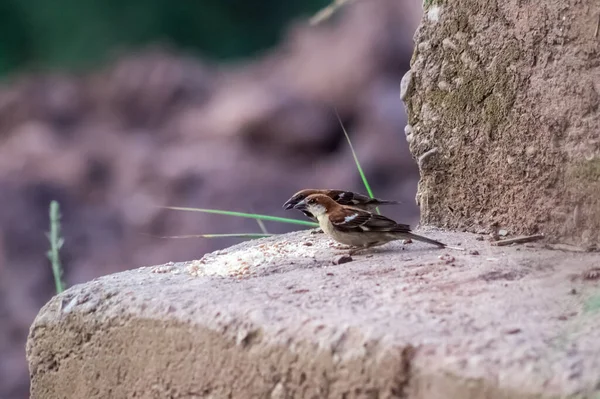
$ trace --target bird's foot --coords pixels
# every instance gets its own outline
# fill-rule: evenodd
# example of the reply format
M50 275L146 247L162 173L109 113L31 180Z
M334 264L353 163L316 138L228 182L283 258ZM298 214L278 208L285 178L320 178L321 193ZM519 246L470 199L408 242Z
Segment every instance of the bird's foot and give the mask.
M322 234L324 233L322 229L321 228L317 228L312 230L311 229L310 234Z
M353 248L347 253L351 256L355 255L362 251L366 250L368 248L364 248L360 247L361 248Z
M336 250L341 250L345 251L346 250L350 250L354 248L349 246L337 244L332 244L331 247Z
M361 247L352 247L349 253L350 256L354 255L358 253L369 249L376 245L369 245Z

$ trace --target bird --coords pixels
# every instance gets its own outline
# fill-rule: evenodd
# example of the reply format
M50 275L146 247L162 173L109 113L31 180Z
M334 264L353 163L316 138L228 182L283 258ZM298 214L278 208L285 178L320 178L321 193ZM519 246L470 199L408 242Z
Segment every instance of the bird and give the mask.
M333 239L338 242L353 248L350 254L372 247L385 244L391 241L403 239L411 239L431 244L445 249L447 245L438 241L412 233L409 225L399 223L382 215L375 214L358 208L339 204L326 194L312 194L295 204L294 208L303 211L307 211L317 219L322 230Z
M283 208L287 210L294 208L295 206L309 196L315 194L320 194L325 195L342 205L352 206L356 208L371 212L381 205L399 204L401 202L397 201L383 200L371 197L351 191L326 189L303 189L292 196L289 200L284 203ZM306 210L301 210L307 218L317 221L316 217Z

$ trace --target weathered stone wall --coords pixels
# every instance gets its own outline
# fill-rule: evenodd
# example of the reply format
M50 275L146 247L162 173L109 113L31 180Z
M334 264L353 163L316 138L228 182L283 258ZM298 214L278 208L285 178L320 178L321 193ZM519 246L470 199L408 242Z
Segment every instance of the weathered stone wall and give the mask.
M415 35L416 48L411 64L411 72L403 79L402 96L410 116L406 132L412 153L419 161L421 176L417 199L421 207L422 223L468 230L501 226L514 233L544 233L556 240L587 247L600 243L600 38L598 32L600 4L597 0L496 1L492 0L427 1L422 24Z

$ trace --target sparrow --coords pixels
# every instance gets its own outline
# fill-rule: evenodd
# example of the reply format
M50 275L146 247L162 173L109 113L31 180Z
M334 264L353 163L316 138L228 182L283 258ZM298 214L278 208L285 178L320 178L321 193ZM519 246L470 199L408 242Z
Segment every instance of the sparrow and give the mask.
M371 198L365 195L349 191L340 190L318 189L304 189L293 195L289 200L284 203L283 208L287 210L294 208L299 203L309 196L315 194L321 194L327 196L336 202L342 205L350 206L370 212L374 211L377 207L382 205L399 204L399 201L395 201L383 200L375 198ZM317 218L308 211L301 209L305 216L317 222Z
M316 217L322 230L337 242L357 248L350 252L352 254L358 251L387 243L394 240L409 239L425 242L445 249L447 244L412 233L409 225L400 224L389 218L354 207L339 204L326 194L312 194L294 205L295 209L308 212Z

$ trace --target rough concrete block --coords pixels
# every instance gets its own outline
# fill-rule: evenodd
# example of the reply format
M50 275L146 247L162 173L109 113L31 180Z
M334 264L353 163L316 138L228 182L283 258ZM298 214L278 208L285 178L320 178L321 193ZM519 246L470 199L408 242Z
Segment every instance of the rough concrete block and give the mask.
M554 240L582 246L600 246L600 41L598 32L600 4L597 0L536 1L458 0L454 1L426 0L423 21L415 36L415 48L410 71L403 80L401 95L407 107L409 126L405 129L412 153L419 163L422 177L417 196L421 208L422 224L474 231L496 225L507 228L516 233L544 233Z
M594 273L582 273L599 262L600 254L574 253L545 249L541 246L494 247L474 235L430 231L420 232L453 245L461 244L467 251L441 250L422 244L389 244L338 266L331 263L340 252L326 237L302 232L244 243L191 262L149 267L111 275L72 288L52 299L40 312L31 328L27 350L34 399L75 398L317 398L546 398L569 397L596 398L600 391L600 298Z

